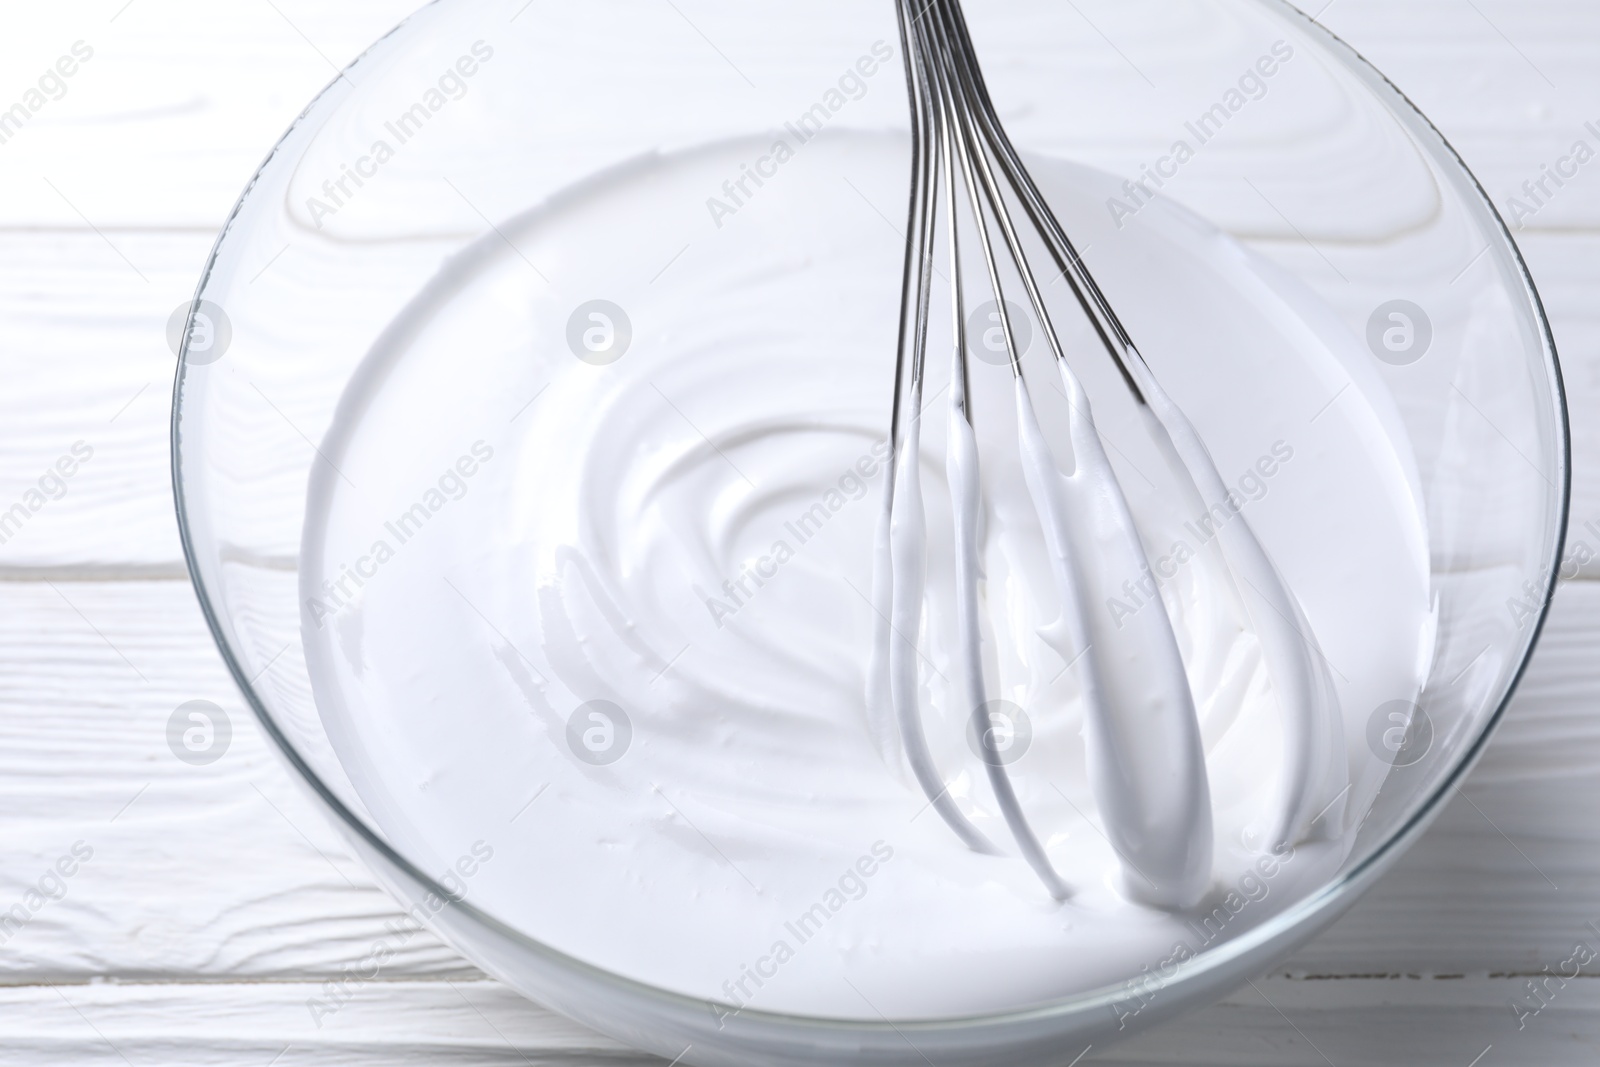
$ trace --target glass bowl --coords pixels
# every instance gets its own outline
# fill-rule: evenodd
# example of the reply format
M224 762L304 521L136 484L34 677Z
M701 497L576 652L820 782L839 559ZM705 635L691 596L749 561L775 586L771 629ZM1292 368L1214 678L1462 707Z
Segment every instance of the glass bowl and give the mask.
M564 424L582 411L541 397L548 386L687 339L738 335L737 303L755 252L816 266L814 304L782 307L783 344L881 354L884 385L858 403L886 423L911 151L893 4L739 5L726 0L543 6L520 0L437 0L373 46L308 106L244 191L201 278L177 373L173 428L174 495L191 576L220 650L260 721L363 859L406 909L486 970L539 1002L632 1045L692 1064L1047 1064L1210 999L1281 959L1343 912L1424 828L1481 751L1532 651L1557 572L1567 509L1567 425L1557 360L1538 298L1510 235L1460 158L1390 83L1312 19L1276 0L1129 3L1086 10L1028 0L971 0L966 9L1002 120L1040 178L1096 192L1063 210L1103 279L1158 376L1192 415L1223 470L1256 458L1229 435L1240 409L1202 401L1226 374L1183 357L1202 324L1141 295L1141 271L1115 267L1118 245L1161 221L1278 280L1347 355L1338 376L1246 415L1303 426L1366 415L1403 464L1433 611L1415 699L1367 694L1349 715L1347 744L1378 771L1350 850L1314 885L1263 910L1245 931L1126 976L1036 1002L931 1014L899 1010L771 1011L622 974L572 955L563 925L596 919L549 904L562 872L519 883L503 856L560 820L540 807L538 782L508 782L502 753L486 753L476 786L525 790L521 808L483 813L482 833L426 829L459 783L443 773L396 798L313 679L325 619L375 590L390 555L331 562L306 523L338 491L403 544L427 521L457 537L470 564L477 532L450 510L493 456L559 456ZM426 661L441 632L473 626L510 676L530 671L516 596L470 588L406 617ZM396 352L422 337L455 363L434 362L415 434L393 432L376 451L351 431ZM397 760L521 710L469 686L442 704L437 738L393 737ZM1292 527L1283 511L1317 507L1301 487L1262 502L1259 521L1268 544ZM624 914L610 917L632 939L681 951L683 933ZM425 427L443 411L472 431L453 455L434 454ZM417 471L417 513L366 473ZM1337 588L1342 559L1336 550L1293 580ZM592 720L648 744L649 717ZM1330 510L1328 545L1370 517ZM506 318L461 312L470 289ZM594 771L578 734L549 735Z

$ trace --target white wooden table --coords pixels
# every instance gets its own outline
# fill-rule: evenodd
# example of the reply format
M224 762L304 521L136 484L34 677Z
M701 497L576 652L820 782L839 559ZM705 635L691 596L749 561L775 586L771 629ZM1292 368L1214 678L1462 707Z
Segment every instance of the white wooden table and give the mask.
M650 1062L526 1003L424 936L319 1029L305 1005L323 981L363 954L397 911L344 850L256 728L222 668L183 573L168 487L166 433L173 362L162 335L168 314L189 296L218 226L265 150L334 71L405 14L414 0L80 0L51 4L0 3L0 110L16 102L80 40L94 53L0 150L0 510L8 508L80 440L94 455L0 550L0 913L21 905L29 921L0 927L0 1064L588 1064ZM1600 950L1600 588L1598 561L1562 588L1540 653L1486 759L1428 836L1348 917L1281 968L1222 1003L1085 1060L1125 1064L1563 1066L1600 1058L1600 981L1547 982L1542 1011L1519 1020L1510 1005L1584 943ZM1500 204L1600 120L1600 5L1590 0L1333 0L1321 18L1372 58L1443 128ZM1573 540L1600 557L1600 161L1585 170L1518 235L1551 312L1566 371L1576 440ZM165 745L166 720L177 704L202 697L228 708L236 734L225 758L204 768L178 762Z

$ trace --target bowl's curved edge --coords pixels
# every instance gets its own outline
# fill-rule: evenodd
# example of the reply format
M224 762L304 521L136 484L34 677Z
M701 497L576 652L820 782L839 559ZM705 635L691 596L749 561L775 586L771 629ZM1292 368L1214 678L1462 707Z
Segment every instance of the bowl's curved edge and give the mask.
M581 975L585 985L601 985L615 998L616 1008L604 1020L566 1003L554 984L540 999L587 1024L671 1056L677 1051L637 1030L639 1015L698 1014L721 1033L730 1018L749 1036L763 1033L762 1052L772 1055L771 1039L829 1046L835 1054L847 1046L883 1065L924 1063L907 1034L964 1033L980 1055L972 1064L1000 1064L994 1053L1009 1043L1018 1054L1060 1055L1048 1042L1071 1033L1098 1034L1117 1029L1089 1014L1113 1010L1123 991L1121 985L1041 1008L937 1021L879 1021L796 1017L750 1010L720 1014L718 1005L617 976L539 943L465 901L452 899L448 891L391 846L329 790L276 723L229 644L197 561L182 478L182 420L188 349L187 329L174 377L169 447L174 506L187 571L208 627L227 668L261 726L297 774L335 816L341 832L385 867L390 891L405 897L396 880L445 902L439 913L447 930L458 922L482 927L528 950L553 969ZM1423 832L1480 758L1524 676L1548 617L1563 558L1571 500L1571 443L1566 394L1553 334L1535 283L1511 231L1481 183L1447 139L1415 104L1354 47L1287 0L1254 0L1304 23L1353 60L1352 68L1379 82L1412 112L1476 190L1517 265L1542 334L1559 438L1560 480L1552 563L1537 616L1502 700L1452 770L1400 829L1338 880L1217 950L1181 965L1170 986L1192 985L1134 1024L1138 1030L1193 1006L1193 1001L1243 983L1261 958L1298 947L1340 916ZM218 234L197 285L191 312L205 291L224 244L260 176L292 134L345 75L418 17L414 13L377 40L316 95L262 160ZM430 0L420 11L445 1Z

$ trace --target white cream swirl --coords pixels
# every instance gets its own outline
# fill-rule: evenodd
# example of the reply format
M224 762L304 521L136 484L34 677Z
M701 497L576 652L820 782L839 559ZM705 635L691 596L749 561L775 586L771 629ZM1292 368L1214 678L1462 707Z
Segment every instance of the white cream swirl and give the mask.
M313 480L302 559L306 649L319 707L350 776L382 830L430 866L482 837L497 850L471 888L479 905L549 945L634 978L733 1004L828 1016L925 1018L1033 1004L1137 975L1255 879L1282 807L1283 735L1259 646L1223 556L1085 328L1062 330L1159 581L1134 581L1089 609L1113 627L1129 612L1168 611L1193 688L1214 816L1214 862L1197 908L1167 913L1125 900L1088 779L1080 682L1040 633L1061 611L1018 451L1008 371L972 387L982 471L983 656L991 695L1025 709L1032 734L1011 778L1049 858L1076 891L1058 904L1018 857L968 851L935 816L868 717L867 682L875 622L874 568L892 377L900 238L876 211L904 203L904 145L890 136L820 136L722 230L707 223L702 200L753 146L733 143L640 160L512 222L456 259L368 360L323 448L332 469ZM1158 202L1121 232L1109 233L1099 206L1112 179L1081 168L1040 162L1034 172L1071 229L1098 245L1096 271L1199 432L1317 632L1345 707L1362 711L1416 691L1428 578L1420 516L1399 511L1408 464L1378 427L1393 423L1362 375L1356 343L1281 274L1196 220ZM960 675L943 418L923 425L928 584L914 673L931 752L960 810L995 842L1007 842L953 682ZM1321 883L1338 863L1383 773L1352 745L1350 802L1319 845L1302 847L1224 931L1232 937ZM329 605L322 583L372 547L476 441L493 452L353 596ZM626 309L632 342L615 363L583 362L566 343L569 317L596 297ZM626 750L613 763L587 759L569 743L569 719L620 708ZM1048 447L1065 456L1066 398L1040 384L1034 398ZM1302 416L1347 381L1352 396L1311 425ZM827 917L802 942L793 925L821 905ZM1360 537L1328 541L1349 513L1361 514Z

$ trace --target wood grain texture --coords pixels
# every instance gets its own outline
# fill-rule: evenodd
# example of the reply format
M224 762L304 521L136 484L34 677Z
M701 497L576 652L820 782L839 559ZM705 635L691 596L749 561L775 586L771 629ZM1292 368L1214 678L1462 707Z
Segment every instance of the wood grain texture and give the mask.
M67 883L65 897L44 906L0 947L0 983L88 979L92 977L263 978L331 974L363 954L396 912L287 773L226 677L187 584L179 581L61 582L0 582L0 818L9 829L0 842L0 912L12 907L79 840L94 854ZM190 767L168 749L166 722L178 705L193 699L215 700L232 720L234 736L225 756L207 767ZM408 940L392 971L397 975L462 975L472 969L432 938Z
M284 769L231 687L211 646L191 591L183 581L50 581L0 581L0 821L0 911L17 901L78 840L95 851L56 901L0 947L0 982L86 981L92 978L271 979L335 974L379 936L399 912L371 882ZM1282 974L1317 977L1530 973L1554 961L1600 912L1600 796L1589 784L1600 757L1600 723L1591 711L1600 699L1600 583L1576 582L1562 588L1547 637L1490 753L1429 834L1353 912L1282 968ZM184 764L167 748L166 722L179 703L211 699L227 711L235 733L225 756L206 768ZM471 969L431 939L419 938L385 973L391 979L469 974Z
M625 1067L666 1064L579 1028L487 980L394 982L362 989L319 1028L306 1004L324 993L317 983L209 984L102 984L0 989L0 1067L123 1067L158 1063L165 1067L424 1067L580 1067ZM1512 1002L1527 993L1511 979L1362 979L1334 982L1265 977L1186 1019L1103 1049L1065 1049L1060 1062L1145 1067L1360 1067L1438 1064L1453 1067L1567 1067L1592 1062L1600 1048L1591 1020L1600 1012L1600 982L1572 982L1548 995L1548 1003L1519 1030Z
M39 75L80 40L94 53L68 81L66 94L45 104L16 136L0 147L0 228L99 230L115 241L120 230L186 229L210 235L220 225L254 170L301 109L347 64L419 5L413 0L364 0L358 3L321 4L312 0L212 3L195 0L87 0L69 5L7 5L0 66L7 73L0 90L8 108Z
M0 101L81 38L97 50L67 93L0 149L0 368L7 386L0 449L0 508L8 507L78 440L95 455L0 553L0 913L18 904L79 841L92 851L53 899L0 941L0 1064L625 1064L653 1062L526 1003L424 934L320 1029L305 1006L323 980L362 955L396 913L271 751L225 676L183 577L166 474L171 357L163 333L168 314L190 294L217 227L267 148L339 66L405 15L414 0L205 4L197 0L87 0L81 4L13 6L0 15ZM1600 919L1600 719L1600 582L1565 586L1535 664L1486 758L1425 839L1345 918L1272 975L1207 1009L1082 1061L1137 1065L1562 1065L1592 1061L1600 1047L1600 982L1569 981L1521 1029L1511 1006L1541 969L1558 965ZM1578 0L1336 0L1321 17L1379 65L1442 127L1501 207L1600 116L1600 6ZM1600 578L1600 163L1517 229L1562 351L1574 421L1574 540L1593 554L1581 574ZM228 754L211 767L188 767L166 749L166 721L178 704L198 697L222 704L236 729Z
M165 460L173 359L164 335L169 314L191 295L218 226L267 148L332 72L324 55L342 63L406 14L405 0L370 0L328 12L290 3L239 14L185 0L138 0L113 22L57 14L20 34L45 49L104 28L104 43L70 90L0 150L0 364L12 392L0 485L0 507L8 507L75 441L87 442L97 454L64 498L44 508L21 534L0 545L0 574L55 573L142 576L182 574ZM1451 138L1500 206L1600 115L1600 71L1569 41L1600 20L1585 6L1553 0L1534 5L1481 4L1488 19L1444 2L1385 4L1338 0L1325 19L1394 76ZM1600 163L1574 181L1517 235L1545 299L1566 372L1574 434L1574 529L1594 522L1584 576L1600 576L1600 316L1592 296L1600 282ZM45 182L53 172L84 183L68 203ZM132 169L95 167L86 152L129 161ZM24 71L45 60L27 49L15 60ZM1557 82L1554 90L1519 54L1519 49ZM1514 45L1502 39L1494 27L1517 31ZM144 168L165 168L159 181Z
M334 1015L314 1018L306 1003L325 994L318 983L71 985L0 989L0 1067L30 1067L40 1064L87 1067L159 1064L169 1067L268 1067L433 1067L497 1067L514 1064L642 1065L663 1063L587 1031L533 1005L491 981L390 982L361 990Z

